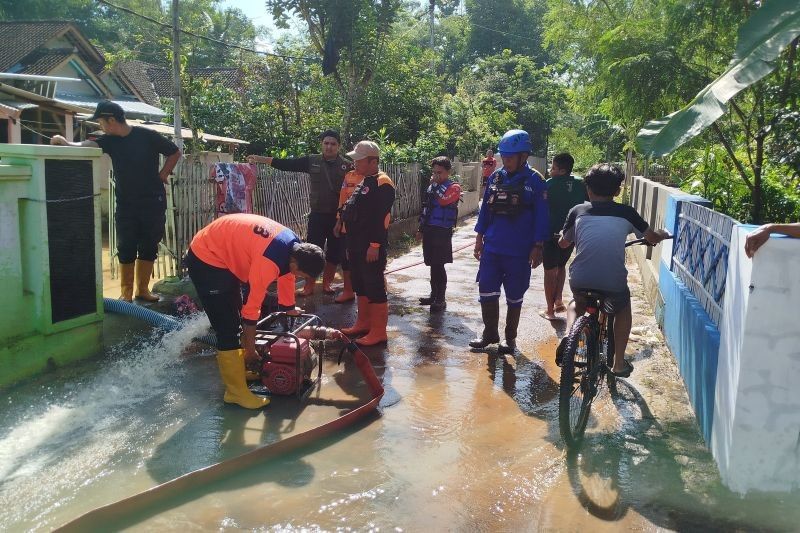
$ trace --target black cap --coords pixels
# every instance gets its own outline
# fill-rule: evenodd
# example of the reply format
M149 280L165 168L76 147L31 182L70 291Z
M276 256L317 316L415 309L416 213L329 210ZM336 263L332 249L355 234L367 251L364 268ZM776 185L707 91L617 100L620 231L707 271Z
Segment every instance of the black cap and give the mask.
M335 138L340 144L341 142L340 136L338 131L331 129L327 129L320 134L319 139L321 141L325 139L327 137L331 137Z
M93 115L90 119L94 120L100 117L113 117L118 121L124 120L125 116L123 108L118 104L108 100L102 100L97 105Z

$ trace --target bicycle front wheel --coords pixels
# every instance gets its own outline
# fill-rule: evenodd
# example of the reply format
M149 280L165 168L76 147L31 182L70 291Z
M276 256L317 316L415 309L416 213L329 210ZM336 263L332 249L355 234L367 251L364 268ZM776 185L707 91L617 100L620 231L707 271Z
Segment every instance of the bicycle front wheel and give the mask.
M575 450L580 446L588 420L592 401L597 389L591 381L593 363L597 356L596 352L597 348L595 329L592 316L585 315L577 319L570 332L565 347L561 370L559 394L559 427L562 438L569 449Z

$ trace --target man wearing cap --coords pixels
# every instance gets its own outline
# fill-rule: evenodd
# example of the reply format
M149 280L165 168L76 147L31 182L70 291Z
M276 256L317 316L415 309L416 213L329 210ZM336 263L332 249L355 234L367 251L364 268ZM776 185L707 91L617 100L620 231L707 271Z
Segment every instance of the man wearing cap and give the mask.
M158 301L158 297L150 292L148 287L158 249L158 244L163 239L166 219L166 197L165 186L168 182L168 178L181 156L179 148L172 142L158 133L148 129L127 124L122 106L107 100L98 103L91 120L97 120L104 134L95 141L69 142L58 134L51 139L51 144L69 146L98 147L111 158L114 172L116 208L115 216L118 258L120 263L121 293L120 299L131 302L134 296L134 279L136 288L135 297L145 301ZM163 166L159 171L159 155L167 156Z
M347 156L353 160L356 172L365 177L342 207L341 219L345 227L347 252L350 264L353 286L358 302L358 314L356 323L350 328L341 329L347 336L365 335L354 342L366 347L387 341L388 305L384 275L387 259L388 230L391 210L395 197L395 187L390 178L379 170L379 148L375 143L361 140Z
M308 155L297 158L276 158L265 156L251 155L247 157L248 163L265 163L276 169L284 171L309 173L310 179L310 210L307 233L307 241L324 249L326 253L326 263L323 273L323 293L333 293L331 285L341 258L341 239L335 236L333 231L336 224L339 194L345 174L352 169L352 163L340 155L340 137L338 131L326 130L320 136L322 153ZM309 296L313 294L316 279L306 279L306 283L300 295ZM343 275L347 294L350 281L349 276Z

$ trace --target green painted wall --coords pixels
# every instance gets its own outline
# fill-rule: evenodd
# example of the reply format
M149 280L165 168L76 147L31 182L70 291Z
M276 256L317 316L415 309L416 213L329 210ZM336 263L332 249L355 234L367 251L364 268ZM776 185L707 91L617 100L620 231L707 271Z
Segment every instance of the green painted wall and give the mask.
M96 354L102 348L102 281L99 182L100 149L28 145L5 145L0 146L0 266L0 387L4 386L57 365ZM71 201L69 190L55 201L47 196L45 169L47 160L89 161L85 172L71 178L92 190L93 199L83 200L82 209L89 204L93 212L84 214L93 218L94 250L95 286L67 287L66 292L55 294L51 291L51 272L50 239L69 239L76 230L67 218L56 226L50 220L50 229L57 227L56 235L48 235L48 206L62 205L64 200ZM70 299L78 289L84 297L86 291L92 291L95 305L82 314L53 322L53 299ZM58 258L53 258L52 266L62 274ZM54 176L50 176L51 196Z

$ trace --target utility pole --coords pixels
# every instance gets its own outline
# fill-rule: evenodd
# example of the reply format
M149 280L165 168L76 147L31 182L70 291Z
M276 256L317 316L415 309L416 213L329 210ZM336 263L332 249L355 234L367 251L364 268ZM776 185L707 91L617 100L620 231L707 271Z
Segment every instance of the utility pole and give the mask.
M430 32L430 48L433 54L434 50L434 29L435 21L434 14L435 4L435 0L429 0L429 10ZM435 56L431 56L433 57L431 64L431 69L434 70L435 68Z
M434 43L434 27L435 21L434 14L435 4L435 0L429 0L429 11L430 33L430 47L433 51Z
M181 122L181 101L180 97L181 93L180 64L180 37L178 7L179 0L172 0L172 32L173 66L174 100L174 115L173 119L174 125L174 143L183 151L182 127Z

